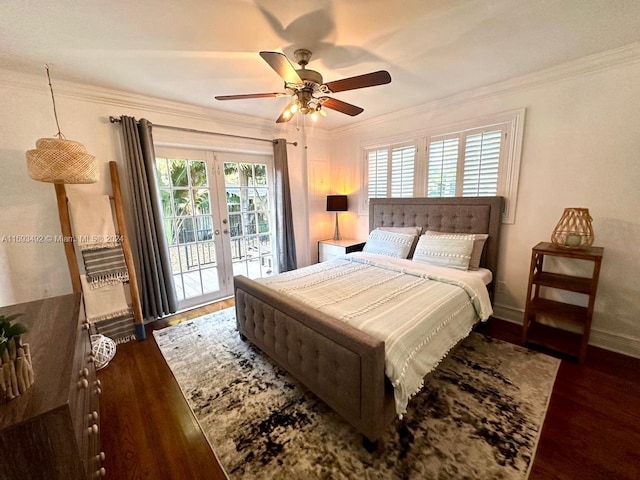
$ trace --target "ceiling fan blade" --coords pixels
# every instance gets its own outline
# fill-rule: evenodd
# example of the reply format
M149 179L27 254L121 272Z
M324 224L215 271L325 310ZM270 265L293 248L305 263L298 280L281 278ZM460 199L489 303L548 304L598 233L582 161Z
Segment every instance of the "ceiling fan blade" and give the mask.
M321 97L325 100L322 103L322 107L332 109L351 116L355 116L358 115L364 111L364 109L348 103L333 98L327 97Z
M218 100L232 100L240 99L263 98L272 98L276 97L289 96L285 93L261 93L259 94L248 94L230 95L216 96L215 99Z
M294 105L295 101L290 103L287 106L282 112L276 121L276 123L284 123L289 121L294 115L294 114L291 110L291 106Z
M286 83L304 83L289 60L284 54L278 52L262 51L260 55L276 72Z
M391 83L391 75L386 71L382 70L379 71L343 79L326 83L326 85L332 93L374 86Z

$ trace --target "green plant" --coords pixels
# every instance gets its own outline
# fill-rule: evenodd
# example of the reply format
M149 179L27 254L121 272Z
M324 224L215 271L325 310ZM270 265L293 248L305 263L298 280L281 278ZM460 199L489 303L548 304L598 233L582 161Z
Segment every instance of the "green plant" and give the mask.
M28 331L28 327L20 322L11 323L17 318L23 314L15 314L8 316L0 315L0 356L1 358L10 343L19 344L20 336Z

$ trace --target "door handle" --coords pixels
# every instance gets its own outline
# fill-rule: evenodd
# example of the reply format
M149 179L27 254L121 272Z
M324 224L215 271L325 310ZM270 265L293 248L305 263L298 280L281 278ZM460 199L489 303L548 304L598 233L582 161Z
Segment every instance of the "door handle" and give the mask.
M228 222L228 218L227 220L226 218L222 220L222 223L226 225Z
M215 230L214 233L215 235L219 235L220 233L220 231L219 230Z
M229 232L229 230L228 229L224 229L223 232L223 233L228 234Z

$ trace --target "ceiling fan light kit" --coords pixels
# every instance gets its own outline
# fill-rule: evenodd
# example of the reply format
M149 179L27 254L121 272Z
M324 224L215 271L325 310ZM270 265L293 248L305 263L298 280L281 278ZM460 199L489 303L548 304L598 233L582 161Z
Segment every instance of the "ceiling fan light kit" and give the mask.
M383 70L330 82L324 84L322 75L317 71L306 68L313 53L306 49L299 49L294 52L294 57L300 68L296 70L284 54L278 52L262 51L260 55L284 81L285 93L267 93L232 95L216 96L216 100L232 100L258 98L276 98L285 96L293 98L275 122L280 123L287 122L299 112L303 115L309 115L312 120L316 121L319 114L326 116L326 108L352 116L360 115L364 109L328 96L328 94L386 84L391 82L391 77L389 73Z

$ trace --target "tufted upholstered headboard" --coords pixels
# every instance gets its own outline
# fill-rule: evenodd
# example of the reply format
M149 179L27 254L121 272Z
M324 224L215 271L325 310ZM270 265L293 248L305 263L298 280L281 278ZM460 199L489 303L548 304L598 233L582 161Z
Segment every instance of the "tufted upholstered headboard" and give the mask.
M485 245L480 266L491 270L495 279L497 274L500 234L503 206L503 197L489 197L418 198L370 198L369 215L369 231L379 227L400 227L413 226L422 227L423 231L430 230L445 232L464 233L488 233L489 236ZM495 281L488 286L491 298L493 298Z

